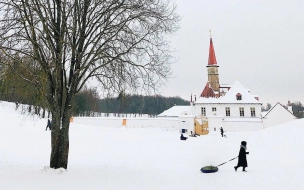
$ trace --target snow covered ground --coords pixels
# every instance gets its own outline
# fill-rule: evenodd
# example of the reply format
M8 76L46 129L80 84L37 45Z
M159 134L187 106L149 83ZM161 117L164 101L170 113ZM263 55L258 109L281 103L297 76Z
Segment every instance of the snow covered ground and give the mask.
M227 133L227 138L223 138L218 134L191 138L186 141L179 141L179 132L175 129L139 128L111 128L83 125L72 123L70 129L70 145L69 164L67 170L61 169L56 170L48 168L51 149L50 143L50 131L45 131L47 120L21 115L19 110L15 111L13 103L0 102L0 189L8 190L15 189L33 189L42 190L54 189L58 190L65 189L91 189L122 190L177 189L298 189L304 189L304 120L302 119L260 131L250 132ZM237 159L220 166L218 173L206 174L200 172L201 167L209 165L218 165L231 159L238 155L240 142L246 140L249 153L247 157L248 164L247 173L240 171L234 172Z

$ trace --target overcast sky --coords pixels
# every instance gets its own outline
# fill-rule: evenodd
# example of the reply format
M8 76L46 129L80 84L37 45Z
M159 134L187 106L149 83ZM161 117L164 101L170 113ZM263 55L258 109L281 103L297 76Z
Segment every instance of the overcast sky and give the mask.
M291 102L300 101L304 104L304 0L235 0L231 1L227 0L175 0L177 7L177 12L181 17L180 30L172 37L171 45L177 52L173 54L179 60L172 65L173 77L168 80L168 84L158 91L160 95L167 96L180 96L181 98L189 100L191 94L199 96L203 89L208 79L206 66L208 62L209 41L210 39L209 30L212 29L212 37L216 55L217 63L219 66L219 76L220 84L231 84L238 80L245 88L250 89L252 94L259 96L260 100L264 105L268 102L274 105L277 101L285 105L289 99Z

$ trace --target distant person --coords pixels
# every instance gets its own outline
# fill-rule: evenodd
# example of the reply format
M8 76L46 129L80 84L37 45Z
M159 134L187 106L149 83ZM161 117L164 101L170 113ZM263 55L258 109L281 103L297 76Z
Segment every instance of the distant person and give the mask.
M17 110L19 106L19 103L17 102L15 102L16 107L15 110Z
M51 130L51 122L49 118L47 122L46 131L49 127L49 130Z
M184 138L183 133L181 133L180 140L187 140L187 137L185 137Z
M246 154L249 154L249 152L246 152L247 147L245 146L247 145L246 141L242 141L241 144L238 158L238 162L237 166L234 167L236 172L238 167L243 167L243 172L248 172L244 169L249 166L247 164Z
M222 126L220 129L221 135L223 138L224 132Z

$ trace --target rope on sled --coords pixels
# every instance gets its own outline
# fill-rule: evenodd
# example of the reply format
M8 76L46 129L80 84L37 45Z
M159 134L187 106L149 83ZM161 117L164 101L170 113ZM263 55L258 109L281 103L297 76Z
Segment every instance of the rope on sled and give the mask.
M219 165L217 166L220 166L226 164L226 163L231 161L239 157L237 155L237 157L230 159L230 160Z

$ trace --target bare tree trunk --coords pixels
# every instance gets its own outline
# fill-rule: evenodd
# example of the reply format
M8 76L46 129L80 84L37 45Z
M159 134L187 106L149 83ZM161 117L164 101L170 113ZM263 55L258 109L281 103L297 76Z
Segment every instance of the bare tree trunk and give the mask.
M63 167L63 168L67 169L68 162L69 144L68 131L66 130L61 129L57 131L52 131L52 136L51 140L52 146L51 156L50 163L50 167L55 169Z
M68 164L69 144L69 128L70 122L69 120L70 118L68 114L64 114L63 118L62 119L62 123L59 114L55 114L57 115L53 115L52 123L51 142L52 150L51 152L50 167L55 169L59 168L63 168L67 169Z
M43 118L45 118L45 108L43 108L42 117Z

